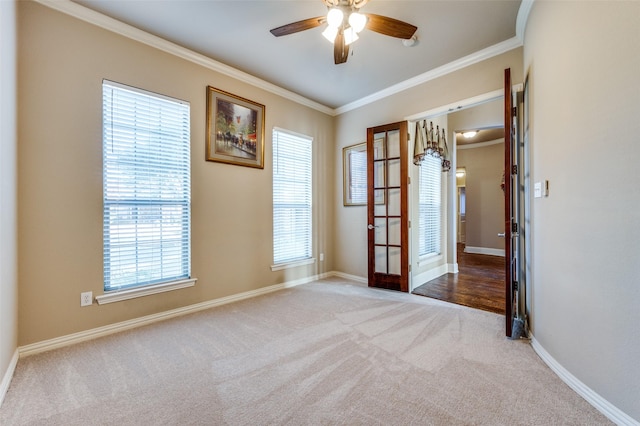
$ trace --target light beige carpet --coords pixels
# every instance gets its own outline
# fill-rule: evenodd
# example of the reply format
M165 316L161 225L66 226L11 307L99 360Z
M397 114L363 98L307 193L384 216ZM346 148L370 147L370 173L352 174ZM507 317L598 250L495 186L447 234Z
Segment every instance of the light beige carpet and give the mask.
M49 425L318 425L518 425L593 425L610 423L547 368L527 343L503 338L503 316L411 295L375 289L333 278L193 314L20 360L0 414L0 425L44 424Z

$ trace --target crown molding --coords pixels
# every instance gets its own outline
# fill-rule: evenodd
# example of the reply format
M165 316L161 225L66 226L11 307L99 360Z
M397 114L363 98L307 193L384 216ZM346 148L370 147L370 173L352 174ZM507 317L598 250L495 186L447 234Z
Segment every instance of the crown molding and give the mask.
M504 138L493 140L491 141L483 142L467 144L461 145L462 144L457 144L456 149L459 150L465 150L479 148L486 147L499 144L504 144Z
M425 83L448 74L507 52L514 49L522 46L522 41L516 37L512 38L476 52L454 61L392 86L340 107L335 110L337 115L356 109L384 98Z
M412 88L419 85L496 56L522 46L524 33L529 13L533 4L534 0L522 0L518 13L516 23L516 36L504 41L394 85L355 101L334 109L293 92L205 56L85 7L70 0L33 0L36 2L50 8L128 38L142 43L196 64L220 73L331 116L336 116Z
M524 43L524 36L529 15L534 2L534 0L522 0L521 4L518 11L516 22L516 37Z
M38 3L55 10L123 36L142 43L196 64L236 79L243 82L329 115L334 116L335 110L290 91L234 68L139 29L68 0L34 0Z

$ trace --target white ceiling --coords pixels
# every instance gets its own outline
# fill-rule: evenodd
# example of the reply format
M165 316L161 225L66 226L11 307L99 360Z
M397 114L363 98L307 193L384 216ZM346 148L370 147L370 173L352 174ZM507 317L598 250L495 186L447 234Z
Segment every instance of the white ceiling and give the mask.
M404 47L401 40L365 30L353 45L347 64L334 65L333 46L321 36L324 26L294 34L277 38L270 34L270 29L299 20L325 15L327 10L321 0L231 0L74 0L74 2L121 21L305 97L330 108L338 108L499 43L516 38L516 19L521 0L371 0L361 11L395 18L417 26L418 42L412 47Z

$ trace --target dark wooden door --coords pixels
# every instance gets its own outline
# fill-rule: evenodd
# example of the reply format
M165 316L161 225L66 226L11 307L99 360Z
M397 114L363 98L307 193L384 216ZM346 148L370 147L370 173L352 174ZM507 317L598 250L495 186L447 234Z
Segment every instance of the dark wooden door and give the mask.
M505 333L507 337L512 337L515 308L515 290L517 273L516 252L518 245L516 240L518 233L516 218L517 200L513 193L517 188L517 179L513 179L517 174L517 166L515 162L514 138L515 134L511 76L510 68L504 70L504 127L505 131L504 174L504 192L505 200L504 204L505 224L504 236L505 240Z
M408 249L408 123L404 121L366 129L367 131L368 232L368 286L408 292L409 260Z

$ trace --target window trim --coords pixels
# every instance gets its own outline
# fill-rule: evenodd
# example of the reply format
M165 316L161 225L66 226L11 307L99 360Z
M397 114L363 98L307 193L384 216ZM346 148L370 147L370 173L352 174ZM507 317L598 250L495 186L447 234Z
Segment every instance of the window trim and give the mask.
M271 265L271 271L276 271L295 268L296 267L310 264L314 264L317 260L313 257L300 260L275 264Z
M172 281L126 289L124 290L112 290L95 297L96 301L100 305L127 300L140 297L186 288L195 286L198 278L189 278L187 279Z
M191 274L191 190L190 179L191 175L190 154L190 102L136 87L112 81L107 79L102 79L102 95L104 103L104 91L105 85L117 89L122 89L162 100L188 106L188 129L189 133L187 151L189 155L188 166L188 176L189 186L187 194L187 226L186 231L187 247L187 276L169 277L163 280L147 283L127 285L123 287L107 288L106 283L103 279L103 294L95 297L99 305L180 289L194 286L197 280ZM103 180L103 236L105 232L104 224L105 216L105 184ZM107 255L103 251L103 268L106 268ZM104 163L104 147L105 141L103 128L103 161ZM105 119L104 115L106 111L103 109L102 123L104 127ZM103 250L107 251L106 242L103 238ZM103 162L103 179L105 175L105 165Z
M275 190L275 186L272 186L272 251L272 261L271 270L274 271L293 268L298 266L315 263L315 259L313 256L314 249L313 244L314 237L313 233L314 227L314 191L313 187L314 177L313 155L314 141L314 137L274 126L272 130L272 185L275 185L276 169L276 134L279 134L308 141L309 147L309 179L308 183L309 187L309 225L308 234L309 253L304 257L299 257L276 262L276 232L275 221L276 215Z

